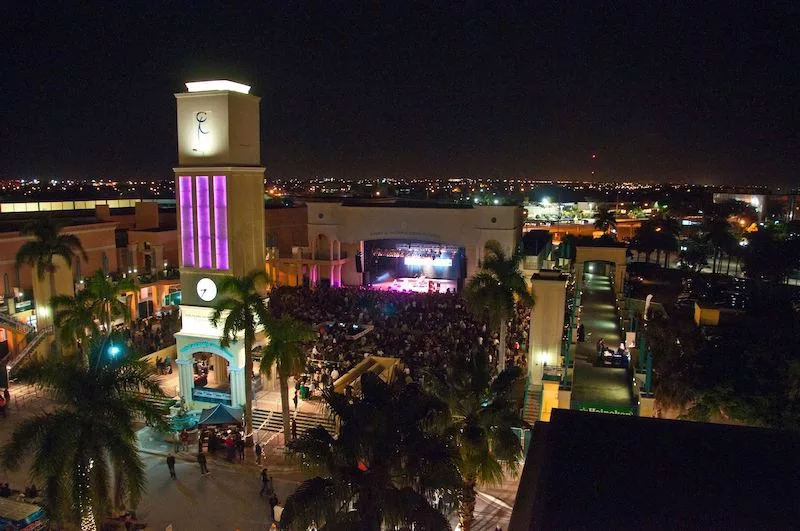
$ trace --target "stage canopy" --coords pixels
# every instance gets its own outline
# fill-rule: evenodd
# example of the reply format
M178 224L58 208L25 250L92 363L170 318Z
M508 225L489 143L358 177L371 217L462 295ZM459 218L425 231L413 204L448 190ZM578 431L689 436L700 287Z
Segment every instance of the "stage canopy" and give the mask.
M243 412L241 408L230 407L222 404L220 404L210 408L204 409L201 414L200 418L199 425L218 425L237 424L242 422L243 416Z

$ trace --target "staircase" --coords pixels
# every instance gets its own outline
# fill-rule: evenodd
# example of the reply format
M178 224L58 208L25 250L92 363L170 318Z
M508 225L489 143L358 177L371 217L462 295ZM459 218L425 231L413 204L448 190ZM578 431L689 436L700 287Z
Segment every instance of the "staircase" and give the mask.
M291 412L291 416L296 420L298 436L308 429L316 426L321 425L331 434L335 434L335 426L333 419L322 413ZM253 409L253 428L269 431L278 432L282 431L283 425L282 414L280 410L276 411L272 411L260 409Z
M27 334L34 330L33 327L16 319L10 315L2 312L0 312L0 326L7 327L15 331L23 334Z
M10 358L6 361L7 371L11 371L14 367L20 363L33 353L35 352L37 348L46 337L54 332L54 327L50 326L41 330L32 338L30 340L23 350L18 354Z
M532 426L539 418L541 411L541 407L542 385L531 385L528 389L523 412L523 420L530 424Z
M148 393L137 392L133 394L140 398L149 403L154 405L163 410L168 410L175 403L174 399L164 396L159 396Z

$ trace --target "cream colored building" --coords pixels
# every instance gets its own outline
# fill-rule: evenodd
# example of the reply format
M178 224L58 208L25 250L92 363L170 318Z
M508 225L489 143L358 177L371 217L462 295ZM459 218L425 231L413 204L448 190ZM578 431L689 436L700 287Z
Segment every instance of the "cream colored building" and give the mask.
M357 286L365 283L365 274L357 270L356 255L364 255L364 242L371 240L400 240L445 244L463 248L466 261L466 279L475 274L479 267L478 261L488 240L496 240L509 255L517 247L521 233L522 214L520 208L513 206L471 206L455 208L439 204L362 200L340 202L307 202L308 234L308 247L296 248L290 257L269 251L267 257L268 270L274 279L283 284L291 285L328 283L334 286Z

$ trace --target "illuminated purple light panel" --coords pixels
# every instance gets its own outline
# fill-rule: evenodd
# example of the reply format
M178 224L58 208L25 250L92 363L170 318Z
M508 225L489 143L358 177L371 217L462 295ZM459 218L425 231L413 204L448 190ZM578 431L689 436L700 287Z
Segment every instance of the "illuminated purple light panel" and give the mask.
M211 241L210 216L209 189L209 176L196 176L196 183L198 234L199 268L210 269L212 266Z
M185 267L194 267L195 260L194 253L194 232L193 209L193 201L192 176L179 176L180 213L181 239L182 262Z
M222 270L229 269L228 243L227 210L226 175L213 176L214 210L215 244L215 250L216 268Z

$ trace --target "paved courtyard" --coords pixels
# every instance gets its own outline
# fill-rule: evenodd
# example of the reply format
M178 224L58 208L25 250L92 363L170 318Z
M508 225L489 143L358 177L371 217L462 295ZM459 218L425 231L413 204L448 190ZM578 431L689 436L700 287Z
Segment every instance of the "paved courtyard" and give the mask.
M582 299L582 321L586 330L586 341L577 345L576 351L571 402L575 404L582 403L601 404L613 407L631 407L632 398L626 369L595 366L596 342L603 337L607 346L613 349L620 344L620 338L617 327L617 319L614 307L614 297L610 281L607 276L585 273Z
M229 463L222 459L209 459L210 476L202 477L192 452L179 453L176 468L177 480L170 479L165 460L166 454L173 450L172 446L152 435L145 429L139 432L142 454L147 474L147 491L137 510L138 518L149 525L148 529L164 530L171 524L173 531L256 530L267 530L269 506L266 497L260 496L259 466L255 464L252 450L248 450L244 464ZM481 489L477 502L475 531L492 531L496 525L507 528L518 484L516 479L510 478L500 486ZM32 393L24 386L15 385L11 388L12 406L6 418L0 418L0 445L5 444L20 421L51 409L53 404L47 399ZM286 462L279 447L271 446L266 463L273 478L279 500L282 504L304 477L296 465ZM31 483L28 471L29 462L16 471L0 470L0 482L8 482L13 490L22 490ZM455 516L452 521L455 528Z

